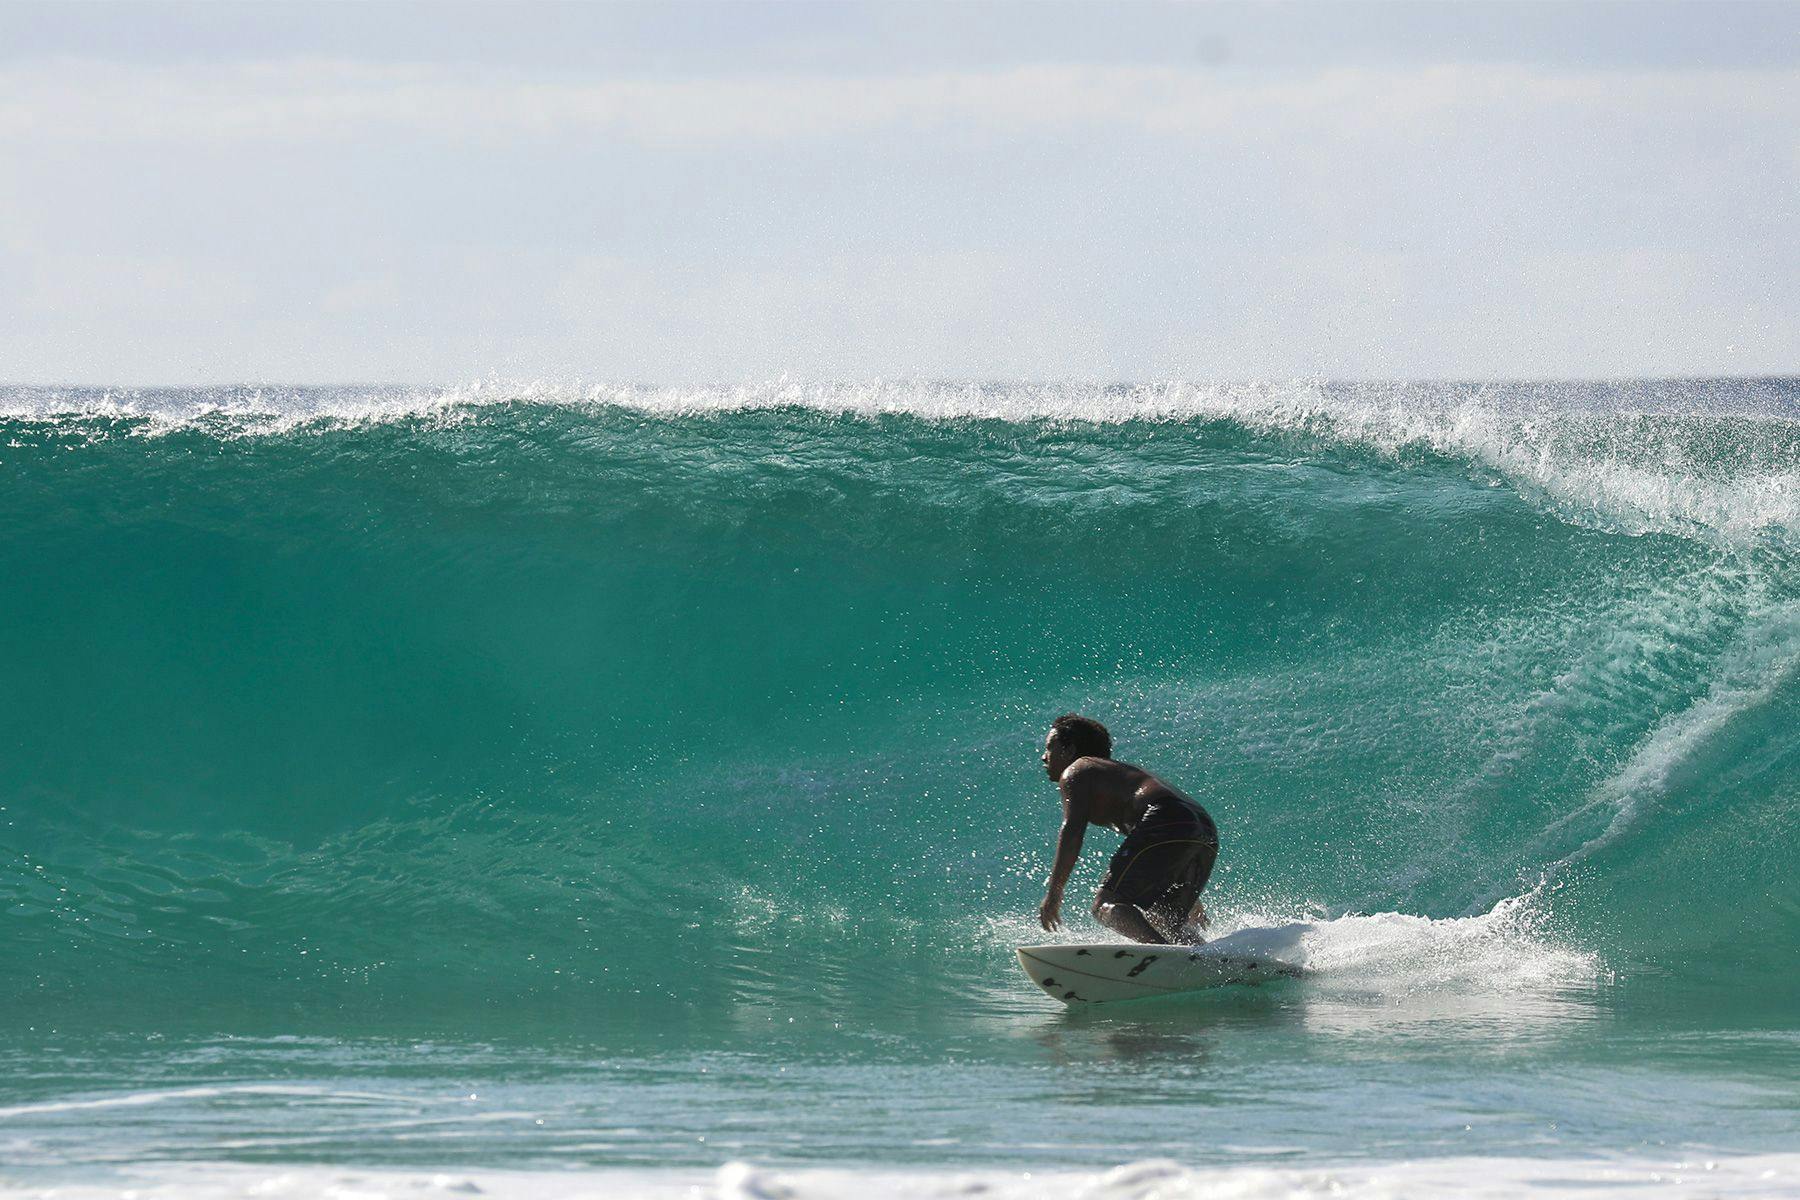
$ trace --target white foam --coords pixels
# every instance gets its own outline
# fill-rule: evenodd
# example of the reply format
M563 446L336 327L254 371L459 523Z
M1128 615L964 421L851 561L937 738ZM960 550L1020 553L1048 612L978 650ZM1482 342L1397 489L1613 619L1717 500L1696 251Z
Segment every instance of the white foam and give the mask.
M1325 917L1293 916L1294 906L1217 914L1208 943L1218 949L1239 950L1284 963L1304 977L1290 997L1309 1020L1336 1027L1367 1025L1372 1011L1383 1028L1397 1021L1450 1023L1462 1028L1476 1020L1518 1029L1544 1020L1557 1021L1589 1011L1581 998L1612 978L1602 956L1549 935L1545 893L1537 890L1503 900L1479 915L1439 918L1392 912ZM1047 938L1032 922L1016 917L989 918L983 939L997 945L1054 942L1083 943L1116 939L1079 919Z
M1588 952L1564 946L1543 935L1535 894L1503 900L1487 913L1469 917L1433 918L1394 912L1345 916L1316 924L1304 943L1304 966L1311 972L1401 985L1414 990L1424 987L1476 985L1505 993L1523 987L1568 985L1591 982L1601 970L1600 959Z
M142 423L132 433L149 437L198 426L223 437L256 436L416 419L452 424L473 419L484 409L522 404L583 408L615 407L667 418L784 408L869 417L905 414L934 420L987 419L1114 423L1126 421L1228 420L1261 435L1300 435L1393 457L1416 449L1463 460L1492 473L1563 519L1633 534L1660 532L1742 545L1768 534L1800 535L1800 467L1792 460L1793 413L1756 405L1740 410L1705 409L1677 384L1645 384L1598 404L1586 393L1520 385L1329 385L1317 380L1262 383L1161 382L1126 385L901 381L822 383L783 380L704 387L666 387L484 380L453 387L372 389L0 390L0 418L61 423L126 419Z
M243 1084L226 1086L203 1086L133 1092L87 1100L47 1102L0 1107L0 1118L57 1113L81 1110L141 1107L186 1100L209 1100L245 1096L323 1097L339 1102L386 1102L405 1098L385 1094L347 1091L295 1085L267 1084Z
M0 390L0 418L57 423L127 419L141 423L132 434L158 435L199 426L224 437L246 437L414 419L451 423L473 419L483 408L529 405L581 408L616 407L669 418L789 407L850 416L1113 423L1178 419L1236 422L1259 435L1304 435L1389 456L1420 449L1462 459L1497 475L1565 520L1633 533L1671 533L1741 544L1770 532L1800 534L1800 472L1783 440L1760 447L1758 430L1791 430L1795 416L1753 407L1737 412L1668 412L1680 392L1644 392L1658 404L1646 412L1617 397L1606 406L1522 385L1329 387L1317 379L1275 383L1143 383L1105 387L1091 383L942 383L936 380L841 383L779 380L712 387L631 387L627 385L484 380L436 389Z
M1692 1155L1559 1158L1453 1158L1294 1166L1191 1167L1169 1160L1143 1160L1103 1171L1065 1169L993 1170L846 1168L775 1169L730 1162L713 1171L681 1169L427 1172L309 1166L179 1165L130 1170L101 1180L43 1183L0 1182L0 1200L456 1200L475 1195L495 1200L783 1200L925 1200L977 1196L990 1200L1301 1200L1326 1196L1339 1200L1398 1200L1426 1195L1495 1200L1520 1196L1587 1196L1599 1191L1636 1197L1759 1200L1800 1195L1800 1154L1730 1156Z

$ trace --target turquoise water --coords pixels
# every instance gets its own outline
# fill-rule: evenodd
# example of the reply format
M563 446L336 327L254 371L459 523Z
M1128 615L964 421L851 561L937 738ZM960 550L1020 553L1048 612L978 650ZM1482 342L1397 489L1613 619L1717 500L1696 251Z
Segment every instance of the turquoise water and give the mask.
M1737 382L1562 386L962 387L0 392L0 901L0 1160L29 1181L155 1161L650 1168L726 1162L1099 1167L1152 1155L1218 1164L1696 1149L1733 1155L1792 1150L1800 1120L1800 914L1793 849L1800 820L1800 384ZM1036 759L1047 720L1071 708L1106 721L1121 755L1166 775L1214 812L1225 846L1209 897L1222 928L1306 921L1309 978L1171 1002L1069 1013L1024 981L1010 948L1032 940L1058 805ZM1097 883L1111 839L1094 836L1071 892Z

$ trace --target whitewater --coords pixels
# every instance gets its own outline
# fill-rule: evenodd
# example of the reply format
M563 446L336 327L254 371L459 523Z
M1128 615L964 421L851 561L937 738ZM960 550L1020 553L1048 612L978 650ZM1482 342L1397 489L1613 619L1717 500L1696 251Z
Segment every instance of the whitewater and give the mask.
M1800 918L1793 853L1800 815L1800 384L1784 379L1573 384L764 384L703 388L500 383L444 388L0 389L0 903L0 1196L1031 1195L1118 1197L1575 1193L1777 1196L1800 1190ZM1059 811L1036 758L1049 719L1074 708L1106 722L1121 756L1165 775L1213 812L1223 849L1207 898L1221 931L1278 929L1304 978L1077 1013L1051 1004L1019 974L1011 947L1046 939L1034 922ZM1112 843L1096 830L1070 889L1068 941L1104 937L1083 913Z

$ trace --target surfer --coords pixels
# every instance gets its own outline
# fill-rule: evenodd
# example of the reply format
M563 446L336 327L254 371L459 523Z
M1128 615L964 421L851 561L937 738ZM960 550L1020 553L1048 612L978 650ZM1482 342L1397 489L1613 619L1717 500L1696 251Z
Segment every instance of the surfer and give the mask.
M1142 768L1112 759L1111 735L1100 722L1070 712L1056 718L1045 740L1042 761L1049 777L1060 785L1063 816L1045 899L1039 909L1040 924L1050 932L1060 928L1063 891L1078 859L1088 824L1103 825L1125 835L1097 892L1092 911L1101 924L1138 942L1199 944L1208 921L1200 897L1219 853L1214 821L1199 804Z

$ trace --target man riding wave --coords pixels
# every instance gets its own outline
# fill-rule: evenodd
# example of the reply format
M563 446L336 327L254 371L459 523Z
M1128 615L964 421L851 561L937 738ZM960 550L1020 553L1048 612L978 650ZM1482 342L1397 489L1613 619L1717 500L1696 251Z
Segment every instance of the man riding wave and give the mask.
M1140 767L1112 759L1111 735L1099 722L1070 712L1056 718L1045 740L1042 760L1049 777L1061 787L1063 816L1045 899L1039 909L1040 924L1048 931L1059 929L1063 891L1078 859L1088 824L1103 825L1125 835L1097 892L1092 912L1103 925L1138 942L1199 944L1208 921L1200 899L1216 860L1219 846L1216 825L1200 804Z

